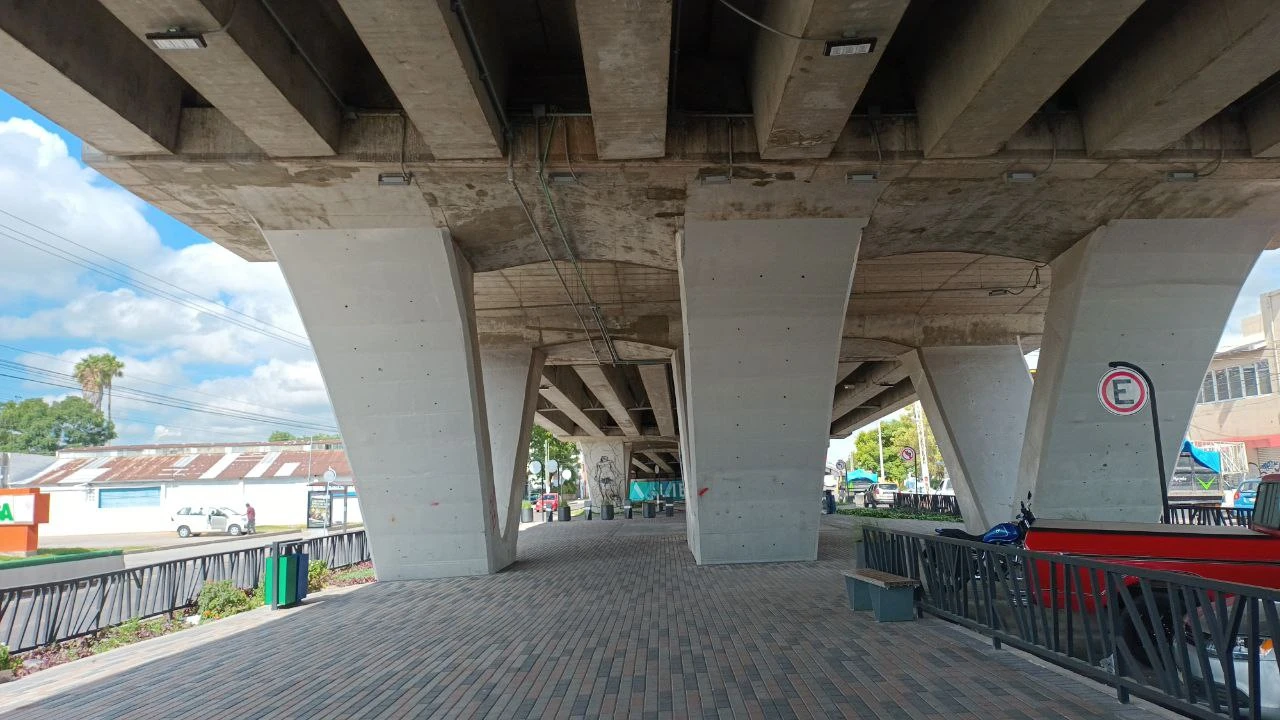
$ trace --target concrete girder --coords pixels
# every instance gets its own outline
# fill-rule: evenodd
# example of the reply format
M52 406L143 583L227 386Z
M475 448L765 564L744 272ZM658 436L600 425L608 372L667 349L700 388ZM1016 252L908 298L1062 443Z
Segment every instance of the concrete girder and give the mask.
M974 157L992 154L1022 126L1120 26L1143 0L982 0L975 4L936 56L916 93L922 149L926 157Z
M851 377L854 372L864 365L864 361L856 360L852 361L843 361L839 362L837 367L836 382L837 387Z
M338 0L342 8L436 160L498 158L503 154L502 130L499 115L485 89L481 71L467 44L466 34L448 0ZM477 31L477 40L497 97L503 97L504 65L500 46L494 39L496 28L493 4L486 2L470 2L466 11Z
M574 425L564 413L554 410L540 409L535 412L534 423L545 429L561 440L574 436Z
M845 338L873 338L912 347L933 346L1016 344L1019 338L1043 334L1043 316L1038 313L1016 313L1009 314L933 315L901 314L851 315L846 318L844 333ZM858 296L854 295L849 304L855 305Z
M660 469L671 475L675 474L673 467L662 457L662 453L655 451L644 451L643 454L645 455Z
M644 463L640 458L633 455L631 458L632 465L641 471L646 474L652 475L656 474L655 470Z
M567 366L559 367L544 367L543 376L546 383L540 390L540 394L577 425L587 436L604 437L606 434L595 421L582 410L588 405L589 394L581 379Z
M875 396L867 404L877 406L854 410L832 423L831 430L831 438L846 438L855 430L901 409L915 401L917 392L908 377Z
M1166 148L1231 104L1280 69L1280 44L1274 41L1280 33L1280 4L1265 0L1244 0L1240 2L1185 2L1176 4L1170 16L1159 25L1131 24L1092 60L1080 98L1087 149L1091 155L1158 151Z
M750 81L760 158L769 159L800 158L826 158L832 151L856 103L899 22L908 0L868 0L854 4L843 0L808 0L801 2L766 2L762 23L802 37L833 39L855 30L859 37L877 37L876 48L871 54L826 57L823 39L799 40L764 31L757 32L752 75Z
M578 365L572 366L589 390L606 410L625 435L631 437L639 437L642 433L642 427L638 413L630 409L636 405L621 369L612 366L594 365Z
M294 48L286 33L259 2L206 3L201 0L100 0L104 6L145 43L145 34L176 27L205 32L206 47L198 51L156 50L158 55L268 155L283 157L311 157L335 155L339 146L342 107ZM225 25L225 31L208 32Z
M675 419L672 398L670 378L667 364L638 365L639 372L648 398L648 403L654 414L660 435L668 437L675 437L676 433Z
M1252 152L1255 157L1280 157L1280 88L1274 86L1264 91L1245 108L1246 125Z
M177 149L184 81L94 0L65 0L61 2L0 2L0 87L102 151L119 154L167 154Z
M835 394L831 418L833 423L867 403L890 387L895 385L908 376L908 369L898 361L880 361L867 364L857 372L851 382L845 383Z
M596 155L604 161L663 157L666 149L668 79L671 40L672 0L651 0L642 4L627 0L584 0L575 6L596 141Z

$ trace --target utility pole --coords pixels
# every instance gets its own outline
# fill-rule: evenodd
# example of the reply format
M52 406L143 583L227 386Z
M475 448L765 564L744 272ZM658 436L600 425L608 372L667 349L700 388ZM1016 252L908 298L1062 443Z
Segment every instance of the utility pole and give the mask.
M917 454L920 464L920 470L917 480L919 486L922 482L922 487L917 487L917 492L922 494L926 492L926 489L930 489L929 476L928 459L926 447L926 435L923 422L920 403L918 401L914 407L914 414L917 427L919 450Z
M550 466L549 449L549 438L544 438L544 443L543 472L544 488L543 492L547 493L551 492L549 464Z
M878 473L879 477L879 482L884 482L885 478L884 467L884 459L882 431L882 419L877 419L877 437L879 457Z
M0 488L8 488L10 485L10 470L11 472L10 456L8 452L0 452Z

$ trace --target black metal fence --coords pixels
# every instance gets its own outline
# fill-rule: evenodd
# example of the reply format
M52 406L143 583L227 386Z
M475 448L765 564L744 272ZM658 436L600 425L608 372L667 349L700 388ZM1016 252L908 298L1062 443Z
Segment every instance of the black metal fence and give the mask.
M1169 508L1170 514L1170 520L1172 524L1230 526L1248 527L1252 524L1253 508L1226 508L1215 505L1174 505Z
M1280 656L1262 641L1280 639L1279 591L1055 554L1041 553L914 533L865 528L864 535L867 566L921 580L920 608L924 611L990 636L997 647L1004 642L1115 688L1120 701L1127 701L1130 693L1196 718L1276 718L1277 685L1280 681Z
M93 633L133 619L155 616L193 605L204 583L229 580L243 590L255 589L262 576L268 550L266 546L188 558L39 585L0 589L0 639L12 652L20 652ZM360 530L306 539L299 542L312 561L323 560L334 570L371 559L365 533Z
M951 495L906 493L899 492L894 497L894 508L906 509L924 512L929 512L957 517L961 517L961 511L955 496Z

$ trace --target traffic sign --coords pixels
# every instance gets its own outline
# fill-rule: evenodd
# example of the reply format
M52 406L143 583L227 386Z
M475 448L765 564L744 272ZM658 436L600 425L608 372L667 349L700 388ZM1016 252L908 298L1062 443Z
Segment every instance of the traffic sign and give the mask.
M900 452L901 459L907 462L913 462L916 456L916 452L914 448L906 445Z
M1126 367L1116 367L1108 370L1102 377L1098 386L1098 399L1105 409L1116 415L1127 416L1137 413L1147 404L1150 394L1147 383L1140 374Z

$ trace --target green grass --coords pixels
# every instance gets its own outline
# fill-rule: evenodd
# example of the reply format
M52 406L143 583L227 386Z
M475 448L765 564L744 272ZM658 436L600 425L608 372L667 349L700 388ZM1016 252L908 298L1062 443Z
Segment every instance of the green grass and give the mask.
M896 510L873 508L841 508L837 510L838 514L860 517L892 519L922 520L936 522L963 523L962 518L934 513L903 510Z
M80 559L72 556L86 555L99 556L113 554L119 554L119 550L114 549L108 550L98 550L75 547L67 548L49 548L37 550L36 554L28 557L0 556L0 565L18 563L29 565L43 564L52 561L71 560Z
M285 532L286 531L300 531L305 529L306 525L259 525L255 528L257 533Z
M357 580L375 577L375 570L371 567L357 568L359 567L334 573L333 578L334 582L344 581Z

